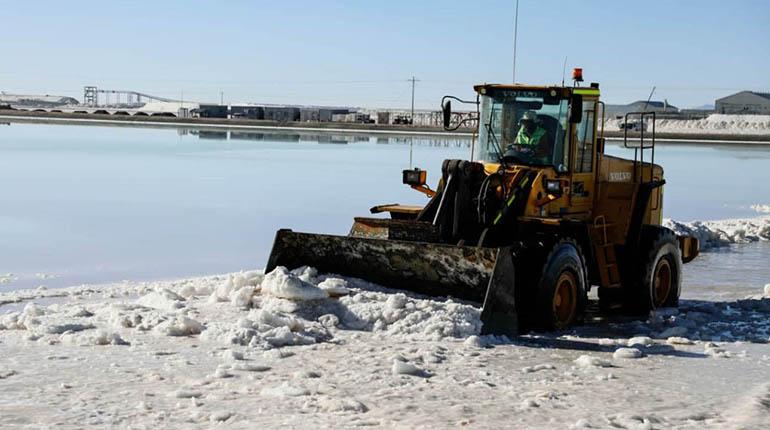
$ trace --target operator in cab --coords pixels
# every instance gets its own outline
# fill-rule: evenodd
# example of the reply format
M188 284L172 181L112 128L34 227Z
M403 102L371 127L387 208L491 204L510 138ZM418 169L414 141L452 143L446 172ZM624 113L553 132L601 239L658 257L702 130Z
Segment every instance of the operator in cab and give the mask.
M519 122L520 127L514 142L514 145L528 146L533 149L543 146L548 142L547 130L541 126L537 114L533 111L530 110L525 112Z
M519 130L513 142L506 148L508 153L513 153L526 154L531 159L536 159L548 157L552 140L547 130L542 126L540 121L536 112L529 110L524 113L519 121Z

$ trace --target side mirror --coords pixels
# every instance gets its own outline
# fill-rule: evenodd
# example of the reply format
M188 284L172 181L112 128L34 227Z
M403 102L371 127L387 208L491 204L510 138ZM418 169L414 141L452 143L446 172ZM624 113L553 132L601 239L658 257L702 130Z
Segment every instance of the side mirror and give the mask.
M451 119L451 100L447 100L442 106L443 122L443 128L448 129L450 125Z
M570 101L569 122L572 123L579 123L582 121L583 105L583 99L582 95L573 94Z

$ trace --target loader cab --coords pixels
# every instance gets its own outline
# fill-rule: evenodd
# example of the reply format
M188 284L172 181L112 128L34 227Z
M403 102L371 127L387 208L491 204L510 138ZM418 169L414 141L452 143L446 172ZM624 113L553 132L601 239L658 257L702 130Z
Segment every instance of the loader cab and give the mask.
M516 85L482 85L474 87L479 96L478 142L473 147L472 159L487 164L491 172L501 164L508 168L519 166L544 170L544 175L560 179L567 192L562 200L548 206L549 216L572 214L589 214L593 206L597 157L597 112L599 92L598 88L557 87L535 87ZM523 119L534 114L537 121L535 126L541 136L534 145L523 145L517 137L524 127Z
M566 173L569 168L569 150L567 137L569 110L569 99L563 96L563 92L554 89L491 85L477 87L480 105L479 138L478 144L474 146L473 159L484 162L534 166L552 167L560 173ZM528 140L522 137L535 137Z

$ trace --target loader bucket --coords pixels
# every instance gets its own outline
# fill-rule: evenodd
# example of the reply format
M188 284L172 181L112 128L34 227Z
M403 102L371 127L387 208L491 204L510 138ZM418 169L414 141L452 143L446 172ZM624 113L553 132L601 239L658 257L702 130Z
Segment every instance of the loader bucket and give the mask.
M482 319L484 326L482 333L514 335L518 333L518 324L514 294L514 268L510 248L483 248L397 240L302 233L285 230L278 230L266 269L267 273L280 265L292 269L304 266L313 266L320 272L360 278L389 288L404 290L430 296L447 296L483 304Z

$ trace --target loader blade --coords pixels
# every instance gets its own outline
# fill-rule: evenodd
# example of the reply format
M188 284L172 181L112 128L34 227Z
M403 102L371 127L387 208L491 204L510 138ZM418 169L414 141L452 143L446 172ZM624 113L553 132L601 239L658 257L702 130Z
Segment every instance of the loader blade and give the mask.
M513 299L513 266L509 248L489 248L458 246L432 243L318 234L300 233L289 230L278 230L265 272L280 266L292 269L304 266L314 267L320 272L360 278L389 288L400 289L430 296L447 296L485 304L481 319L485 324L484 333L505 334L511 335L516 334L516 311Z
M483 325L481 335L489 334L515 336L519 334L519 329L516 298L515 271L513 254L510 248L500 248L497 256L496 261L483 304L481 318Z

